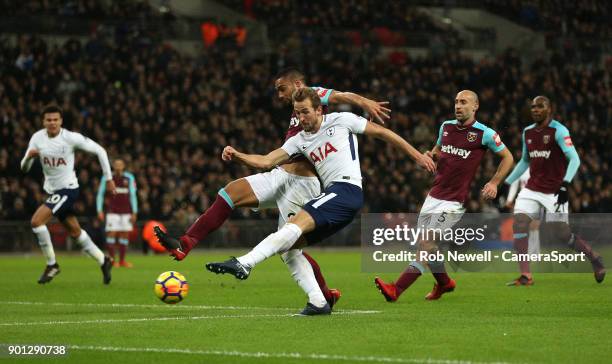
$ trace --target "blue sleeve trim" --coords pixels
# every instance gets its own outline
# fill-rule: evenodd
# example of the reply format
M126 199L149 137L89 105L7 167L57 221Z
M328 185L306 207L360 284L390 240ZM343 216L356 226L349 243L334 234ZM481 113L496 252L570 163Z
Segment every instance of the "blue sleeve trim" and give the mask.
M334 91L333 89L329 89L322 87L311 87L311 89L315 90L319 96L321 100L321 104L325 106L329 105L329 99L331 95Z
M134 175L130 173L127 172L123 174L128 178L129 181L128 186L130 198L130 202L132 210L132 213L137 214L138 212L137 191L135 179Z
M103 210L103 206L106 189L106 177L104 176L103 175L100 181L99 188L96 200L96 204L97 212L102 212Z
M528 153L525 141L525 131L523 131L522 140L523 144L522 149L522 154L521 158L518 163L508 177L506 179L504 183L511 184L522 176L522 175L529 167L529 160Z
M574 147L572 149L564 154L569 161L563 180L570 183L575 176L581 163L579 156Z
M504 144L501 140L499 136L494 130L490 128L486 128L483 134L482 144L486 146L491 150L496 153L501 151L505 149L506 148ZM497 145L496 138L497 137L499 141L499 145Z
M218 193L226 202L230 207L232 209L234 209L234 204L232 200L225 190L223 189L225 188L221 188L218 192Z
M438 138L436 142L436 145L441 145L442 133L443 133L444 125L449 124L455 124L458 122L455 120L446 120L448 121L444 121L440 127L439 132Z
M505 183L510 185L518 179L519 179L522 174L529 168L529 162L522 158L520 160L508 177L506 178Z
M442 134L443 132L444 127L444 123L440 126L439 131L439 133L438 138L436 142L436 145L441 145Z
M558 145L565 155L569 162L563 180L567 182L571 182L577 172L581 162L575 147L572 142L569 131L566 127L557 120L553 120L550 125L552 127L556 129L555 134L555 139Z

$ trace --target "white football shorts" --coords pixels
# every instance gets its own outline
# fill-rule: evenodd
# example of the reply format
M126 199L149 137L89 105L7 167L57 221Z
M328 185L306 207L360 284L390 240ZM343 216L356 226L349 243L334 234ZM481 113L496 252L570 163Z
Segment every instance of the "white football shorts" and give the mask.
M465 212L463 205L459 202L453 201L440 200L428 195L424 202L418 217L418 227L443 230L448 228L452 228L462 217Z
M132 214L126 214L106 213L106 224L105 228L106 232L129 232L133 230L132 224L130 220Z
M545 214L545 221L552 222L569 222L569 218L568 214L569 210L569 202L562 205L557 205L557 197L553 194L547 194L531 190L527 188L523 188L519 193L516 200L514 208L514 214L523 213L528 215L532 219L541 219L541 210L544 210Z
M302 207L306 203L321 194L321 185L318 177L308 177L295 175L288 173L280 167L276 168L268 172L247 176L246 178L259 202L259 209L272 208L279 208L279 215L278 228L282 227L290 217L296 214Z

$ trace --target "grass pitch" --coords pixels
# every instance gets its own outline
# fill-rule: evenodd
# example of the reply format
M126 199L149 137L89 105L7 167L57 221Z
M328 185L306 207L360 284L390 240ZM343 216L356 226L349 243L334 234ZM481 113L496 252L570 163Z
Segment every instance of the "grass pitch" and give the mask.
M395 303L386 303L373 284L374 275L361 273L359 252L312 251L312 255L319 261L330 286L340 288L343 294L334 314L324 317L293 317L307 302L278 257L258 265L248 280L239 281L230 276L214 275L203 268L204 262L226 258L231 253L193 254L185 261L178 263L165 256L129 256L135 267L114 269L112 285L102 286L100 269L86 256L58 255L62 272L50 284L42 286L36 283L45 263L41 256L1 256L0 261L4 292L1 299L0 344L67 344L69 355L44 359L46 363L138 363L167 362L196 363L351 363L487 363L496 362L519 363L606 363L612 358L612 276L598 285L590 274L536 274L534 287L505 287L503 283L515 278L515 274L471 273L451 274L457 281L457 289L436 302L425 301L424 297L434 283L429 273L420 279ZM162 303L153 294L154 279L165 270L177 270L185 275L190 284L190 293L184 302L173 306ZM8 357L5 348L0 361L40 361L39 357ZM383 279L394 280L397 274L384 274Z

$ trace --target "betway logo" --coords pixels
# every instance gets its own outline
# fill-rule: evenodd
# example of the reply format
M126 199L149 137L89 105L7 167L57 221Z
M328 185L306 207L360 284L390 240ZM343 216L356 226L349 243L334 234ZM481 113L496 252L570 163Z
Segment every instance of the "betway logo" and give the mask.
M461 148L458 148L451 145L444 145L440 148L442 152L450 154L459 156L464 159L467 159L468 157L471 153L472 152Z
M548 159L551 153L551 151L543 151L535 150L530 152L529 153L529 157L532 158L543 158Z

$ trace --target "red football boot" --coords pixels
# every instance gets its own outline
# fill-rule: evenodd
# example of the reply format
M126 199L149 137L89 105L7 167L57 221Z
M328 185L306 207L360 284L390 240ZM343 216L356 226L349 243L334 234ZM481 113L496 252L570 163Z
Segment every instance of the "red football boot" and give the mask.
M154 232L160 243L170 254L175 260L180 261L184 259L189 253L196 243L192 241L189 237L183 236L178 239L176 239L170 236L163 231L157 226L154 227Z
M434 287L432 291L426 295L425 299L428 300L436 300L440 298L444 293L451 292L455 289L456 285L456 281L452 279L450 279L448 283L446 285L442 286L437 283L434 284Z
M521 275L520 277L506 284L508 286L530 286L534 284L533 278L532 277L528 277L524 275Z
M385 298L387 302L393 302L397 301L398 297L396 288L394 284L385 283L382 279L376 277L374 281L377 287L381 293Z
M329 288L330 297L326 299L331 309L332 308L333 308L336 303L338 302L342 295L340 290L336 289L332 289L334 288L330 289Z

